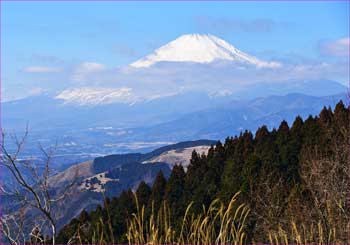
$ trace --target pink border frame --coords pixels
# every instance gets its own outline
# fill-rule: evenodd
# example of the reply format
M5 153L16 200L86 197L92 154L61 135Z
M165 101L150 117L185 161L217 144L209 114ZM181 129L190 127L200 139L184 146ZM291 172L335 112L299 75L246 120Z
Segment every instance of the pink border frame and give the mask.
M171 2L230 2L254 2L258 3L269 2L283 2L287 3L292 2L350 2L350 0L221 0L217 1L213 0L162 0L111 0L54 0L0 0L0 129L2 129L2 122L1 118L2 114L2 105L1 101L2 97L2 47L2 40L1 36L2 32L1 18L2 8L2 2L63 2L113 2ZM349 68L348 81L348 96L350 102L350 70ZM263 243L259 243L257 244L246 244L249 245L268 245ZM1 202L1 196L0 199L0 216L2 215ZM350 243L350 230L348 230L348 240ZM1 172L0 171L0 186L2 183ZM348 36L350 36L350 25L349 23ZM348 67L350 67L350 57L348 60ZM109 244L112 245L125 245L123 244ZM0 245L8 245L5 243L0 243ZM349 48L349 58L350 56L350 46ZM161 244L164 245L173 245L171 244ZM350 190L350 181L348 184ZM350 205L350 196L349 199L349 207ZM349 22L350 24L350 14L349 17ZM63 244L55 244L58 245L65 245ZM350 103L348 106L350 110ZM2 136L0 134L0 141ZM0 235L0 242L1 240L1 233ZM186 245L192 245L190 244L183 244ZM85 245L84 243L80 245ZM94 245L93 243L89 245ZM337 243L333 245L338 245ZM350 166L350 159L349 164Z

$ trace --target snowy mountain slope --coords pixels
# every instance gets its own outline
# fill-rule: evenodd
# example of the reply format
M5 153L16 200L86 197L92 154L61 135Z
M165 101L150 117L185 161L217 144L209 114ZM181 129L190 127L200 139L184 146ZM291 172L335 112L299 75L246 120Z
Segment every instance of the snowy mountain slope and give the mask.
M253 65L257 67L262 67L273 68L282 66L277 62L268 62L260 60L241 51L225 41L215 36L208 34L209 35L193 34L186 34L188 35L183 35L156 50L152 53L141 59L129 65L136 68L149 67L158 62L166 61L169 62L185 62L208 63L218 60L224 60Z
M132 94L132 88L120 88L116 89L108 88L84 88L80 88L70 89L65 90L58 94L55 98L62 100L66 103L71 103L81 105L95 105L116 103L120 103L131 104L136 102L136 98Z
M180 115L216 105L226 101L230 98L212 98L207 94L199 92L192 92L172 96L159 98L149 101L143 101L133 104L130 98L129 103L121 102L105 103L101 102L103 96L98 93L94 96L65 93L63 101L63 94L61 94L61 100L48 95L42 96L34 96L15 101L6 102L1 104L2 108L2 127L9 129L23 130L27 121L33 129L41 130L49 128L50 130L65 127L72 129L86 129L92 127L100 127L113 126L113 128L122 127L132 127L147 124L153 124L174 119ZM93 101L88 101L90 97ZM84 101L84 105L79 103ZM92 103L96 100L96 105Z

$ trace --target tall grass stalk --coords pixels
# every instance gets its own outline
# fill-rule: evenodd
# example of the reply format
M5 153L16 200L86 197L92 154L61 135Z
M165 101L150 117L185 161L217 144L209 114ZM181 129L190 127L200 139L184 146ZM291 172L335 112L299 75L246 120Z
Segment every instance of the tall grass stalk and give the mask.
M245 243L246 235L245 231L246 221L250 209L244 204L239 205L237 200L240 193L236 193L227 206L217 199L214 200L206 210L205 206L199 214L192 213L192 203L188 205L184 216L181 223L181 229L179 233L176 232L171 219L171 211L168 204L164 201L157 213L153 204L151 214L146 218L144 206L140 207L136 195L135 197L137 210L128 222L127 237L129 244L241 244Z
M331 228L327 233L324 228L321 221L316 224L317 225L312 224L308 226L301 224L297 225L296 222L292 221L289 228L285 229L279 226L277 231L271 231L269 234L269 244L293 244L297 245L306 244L317 244L321 245L326 244L343 244L344 241L337 237L337 228Z

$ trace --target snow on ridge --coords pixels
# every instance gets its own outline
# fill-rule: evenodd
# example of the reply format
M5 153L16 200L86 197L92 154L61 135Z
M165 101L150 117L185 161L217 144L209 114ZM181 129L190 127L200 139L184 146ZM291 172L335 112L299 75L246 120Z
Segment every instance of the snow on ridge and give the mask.
M82 105L108 104L118 102L122 103L131 104L135 102L136 98L133 96L131 88L124 87L120 88L93 88L85 87L83 88L76 88L64 90L55 97L56 99L60 99L64 101L64 103L70 103Z
M212 35L192 34L186 34L164 45L145 57L138 60L130 65L131 67L140 68L149 67L158 62L164 61L173 62L185 62L208 63L218 60L224 60L254 65L259 68L277 68L281 66L281 64L277 62L268 62L260 60L241 51L222 39Z

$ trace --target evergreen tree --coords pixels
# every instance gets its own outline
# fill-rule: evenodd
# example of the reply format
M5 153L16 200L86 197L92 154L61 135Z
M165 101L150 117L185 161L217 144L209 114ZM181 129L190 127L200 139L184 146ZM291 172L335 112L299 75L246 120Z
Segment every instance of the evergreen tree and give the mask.
M341 128L345 126L345 127L349 125L349 115L347 110L344 105L343 101L340 101L336 106L334 111L334 115L335 123L338 128Z
M171 209L173 218L173 222L177 221L176 220L176 217L180 217L183 212L184 208L184 181L185 173L183 167L180 165L175 165L173 169L166 185L165 198Z
M145 206L147 205L152 192L150 187L143 181L141 181L136 191L136 194L138 201L140 207Z
M309 206L312 213L312 197L298 174L303 170L300 165L303 159L309 156L310 149L317 148L318 154L331 157L335 156L331 140L337 142L346 142L349 132L349 111L340 101L335 108L334 114L330 108L323 108L318 118L310 116L304 121L299 115L295 120L290 129L286 121L282 121L278 129L273 129L270 133L266 125L259 128L254 137L251 132L246 131L238 136L226 138L224 145L220 142L210 148L207 155L199 155L194 151L186 174L182 166L175 165L167 182L162 172L159 172L151 189L145 182L141 182L136 192L140 205L146 205L146 215L150 212L152 202L157 210L164 200L170 205L173 224L179 232L180 228L179 223L184 214L185 208L190 202L194 201L192 212L200 212L203 205L207 205L217 197L226 202L238 191L242 191L241 197L250 207L252 211L248 221L248 232L253 240L258 235L262 227L269 226L289 215L288 210L297 199L304 204ZM136 211L135 202L132 191L130 189L121 193L119 197L105 200L104 209L100 205L89 214L83 211L77 219L73 219L60 233L57 241L64 244L72 236L81 222L90 223L92 231L100 221L106 217L106 207L109 207L112 218L113 232L119 244L127 242L125 235L126 231L126 220ZM87 241L91 241L91 232L86 232ZM312 214L308 219L312 221Z
M149 206L150 208L152 204L154 205L154 209L157 210L160 208L163 198L164 198L166 185L167 182L164 176L162 171L159 171L159 172L156 177L151 190L151 195L149 203L148 207Z

